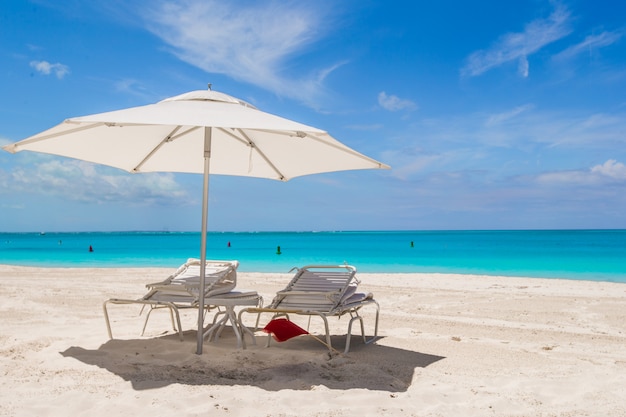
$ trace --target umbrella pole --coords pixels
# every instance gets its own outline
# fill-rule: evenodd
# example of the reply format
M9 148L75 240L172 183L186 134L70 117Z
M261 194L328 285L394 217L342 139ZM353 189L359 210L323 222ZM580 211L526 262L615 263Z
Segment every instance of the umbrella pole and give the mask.
M211 150L211 127L205 127L204 156L204 169L203 192L202 219L200 265L200 282L199 297L198 314L197 347L197 354L201 356L203 349L203 332L204 327L203 322L204 316L206 265L206 258L208 211L209 181L210 156Z

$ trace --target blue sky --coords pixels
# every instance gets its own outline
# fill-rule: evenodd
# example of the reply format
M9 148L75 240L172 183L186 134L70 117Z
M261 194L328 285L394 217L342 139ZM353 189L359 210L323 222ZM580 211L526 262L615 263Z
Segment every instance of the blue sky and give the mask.
M244 1L180 0L176 1L6 0L0 11L0 146L14 142L58 124L66 118L142 105L213 84L213 89L249 101L262 110L323 129L346 144L393 167L391 171L352 171L297 178L286 183L258 179L212 176L209 218L209 230L328 230L626 228L626 5L616 1L442 1L438 2L365 0L321 1ZM13 155L0 153L0 231L200 230L201 180L199 174L130 174L102 166L26 152Z

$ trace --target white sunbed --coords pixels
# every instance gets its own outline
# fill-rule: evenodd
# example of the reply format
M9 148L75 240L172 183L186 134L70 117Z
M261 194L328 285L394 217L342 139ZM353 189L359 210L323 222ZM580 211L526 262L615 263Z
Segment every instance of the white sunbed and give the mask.
M355 321L359 322L364 344L370 344L378 338L379 305L374 299L372 294L357 292L359 282L356 277L356 268L349 265L311 265L300 268L295 268L297 272L285 289L277 293L270 305L262 308L245 308L239 314L239 322L243 313L258 313L260 318L261 313L272 313L274 318L291 314L317 316L322 318L325 330L326 346L332 351L328 317L350 315L344 353L349 352L352 326ZM374 335L367 340L365 333L363 317L359 313L359 309L370 305L375 307ZM268 347L272 337L268 337Z
M200 295L200 260L191 258L187 262L178 268L176 272L163 281L145 285L149 290L144 296L138 299L126 299L114 298L107 300L102 304L109 338L113 338L107 304L139 304L150 307L148 311L142 331L143 336L150 316L155 309L169 308L173 329L179 333L180 340L184 340L179 310L187 308L198 308ZM204 306L207 311L214 307L225 306L227 311L217 313L210 330L204 336L210 336L215 330L219 330L216 334L216 339L229 318L238 339L238 344L242 345L238 322L232 320L234 305L260 305L263 299L254 291L236 291L238 261L222 261L206 260L205 277ZM225 314L224 319L218 322L216 317L220 314Z

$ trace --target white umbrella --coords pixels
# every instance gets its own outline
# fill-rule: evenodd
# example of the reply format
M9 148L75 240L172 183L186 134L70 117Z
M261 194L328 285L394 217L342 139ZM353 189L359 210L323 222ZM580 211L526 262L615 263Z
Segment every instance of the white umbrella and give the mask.
M198 354L202 353L202 338L208 205L209 174L217 174L256 177L286 181L297 176L334 171L366 169L390 169L387 165L376 161L344 145L322 130L260 111L246 102L225 94L209 90L201 90L183 94L149 105L69 119L52 128L23 140L3 147L7 151L13 153L26 150L64 156L115 167L131 172L179 172L204 174L201 242L200 305L198 316Z

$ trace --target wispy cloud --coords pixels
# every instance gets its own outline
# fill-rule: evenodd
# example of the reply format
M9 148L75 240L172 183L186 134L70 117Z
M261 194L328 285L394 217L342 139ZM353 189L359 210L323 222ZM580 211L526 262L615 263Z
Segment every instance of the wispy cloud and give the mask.
M60 63L56 63L52 64L46 61L31 61L30 66L40 73L46 75L55 74L58 79L62 79L65 75L69 74L69 67L65 65Z
M135 96L142 97L146 97L150 95L144 85L138 80L126 78L114 82L114 87L116 91L127 93Z
M394 95L388 95L385 91L378 93L378 104L383 108L389 111L412 110L416 110L417 106L413 101L406 99L402 99Z
M495 126L514 118L523 113L533 109L534 105L530 104L519 106L509 111L499 113L490 115L485 123L487 127Z
M527 104L492 114L474 113L451 115L445 118L421 120L411 124L404 132L398 131L391 142L394 147L381 154L381 158L393 167L392 176L405 180L420 178L435 173L474 172L478 170L484 172L483 180L487 182L490 175L494 179L527 175L534 177L545 171L552 171L541 180L580 176L590 177L592 173L589 169L580 169L576 164L598 155L607 160L620 160L626 139L623 133L626 129L626 114L620 113L578 114L549 111L538 108L531 104ZM600 164L593 170L593 179L619 177L622 168L619 163Z
M349 125L345 127L352 130L361 131L373 131L383 129L384 125L380 123L373 123L375 124L354 125Z
M571 31L569 25L570 13L564 6L558 6L548 18L534 20L526 25L523 32L509 33L502 36L488 49L474 52L467 59L467 63L461 70L462 76L478 76L491 69L512 61L519 61L518 70L521 76L528 77L529 71L528 56L538 51L545 46L568 35Z
M39 161L31 165L26 169L18 165L11 173L0 171L0 193L13 193L17 192L38 193L63 196L69 200L99 203L110 201L124 201L130 204L149 205L168 205L188 200L187 192L176 181L172 173L131 175L114 169L98 166L86 162L71 160L64 160L43 156Z
M288 61L306 52L307 47L320 39L324 34L326 18L321 7L308 2L278 1L257 3L225 2L213 0L181 0L172 2L159 1L143 15L149 30L164 41L175 55L184 61L208 72L224 74L237 80L249 83L280 95L297 99L310 104L320 97L323 79L344 63L332 63L322 68L315 69L301 77L288 74Z
M568 185L595 186L618 183L626 186L626 165L611 159L602 164L597 165L587 170L575 170L545 173L538 176L537 181L543 185Z
M577 44L566 49L554 57L555 60L564 60L573 58L583 53L592 53L594 50L612 45L621 39L623 35L623 32L616 31L612 32L607 32L605 31L600 34L587 36L584 41Z
M529 63L526 55L524 55L519 58L518 68L518 72L521 77L526 78L529 76Z
M401 180L407 180L417 175L422 175L433 167L439 165L443 167L446 163L448 158L446 155L427 154L422 154L418 151L408 149L404 149L391 153L386 153L385 157L400 163L396 168L396 165L390 175Z

